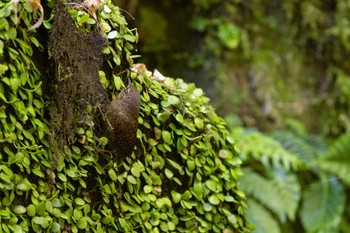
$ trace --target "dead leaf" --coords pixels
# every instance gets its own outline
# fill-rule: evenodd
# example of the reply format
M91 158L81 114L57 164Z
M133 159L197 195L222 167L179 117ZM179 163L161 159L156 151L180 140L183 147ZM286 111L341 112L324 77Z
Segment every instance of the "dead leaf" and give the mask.
M81 4L87 9L88 9L89 13L96 19L96 11L98 10L100 2L100 0L83 0L85 1Z
M42 6L40 0L28 0L28 2L32 4L33 8L33 18L34 18L38 9L39 9L40 13L40 17L36 23L31 26L28 30L29 31L33 30L39 27L43 23L44 17L44 11Z
M19 2L19 0L15 0L13 3L14 5L14 9L15 19L15 23L17 26L19 19L18 21L17 12L17 6Z
M131 69L131 71L135 72L136 73L144 73L148 71L145 65L141 63L137 63L136 65L135 63Z
M154 79L160 82L163 82L166 78L165 76L160 73L157 69L154 69L153 75Z

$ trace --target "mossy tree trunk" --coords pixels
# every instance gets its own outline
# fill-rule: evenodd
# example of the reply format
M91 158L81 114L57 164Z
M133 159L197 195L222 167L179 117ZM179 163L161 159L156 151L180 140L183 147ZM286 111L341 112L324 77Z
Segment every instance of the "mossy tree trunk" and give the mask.
M0 88L1 152L0 172L1 208L1 230L6 232L174 232L196 231L201 232L249 232L244 210L244 194L237 189L237 178L241 175L240 162L224 121L216 114L201 90L178 79L155 77L146 68L129 70L133 63L132 51L137 40L136 30L129 29L118 8L109 1L27 1L6 1L0 4L1 27L5 30L0 34L1 44ZM141 94L141 104L136 135L137 143L132 154L127 156L123 162L117 162L104 127L106 106L125 88L127 79L131 80L132 86ZM44 14L46 19L41 27L31 31L26 30L37 23L37 14ZM89 7L94 2L98 3L97 8Z
M57 85L54 95L53 104L50 115L52 123L51 125L55 127L54 134L57 134L57 141L61 144L65 144L74 137L78 122L95 120L97 124L101 122L95 118L96 112L100 109L104 110L104 105L107 101L107 92L103 87L99 79L99 73L102 63L102 53L103 47L107 40L101 36L98 27L94 27L91 32L85 32L78 29L63 3L58 3L56 9L53 26L50 32L50 36L48 46L50 58L55 66L55 77L51 80L50 85ZM88 108L93 110L88 111ZM68 0L66 4L70 3Z

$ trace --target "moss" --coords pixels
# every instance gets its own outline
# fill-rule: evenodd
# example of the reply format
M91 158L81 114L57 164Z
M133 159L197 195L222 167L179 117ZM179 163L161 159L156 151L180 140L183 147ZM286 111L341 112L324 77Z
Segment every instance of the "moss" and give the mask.
M55 141L59 141L63 145L67 144L69 140L73 140L74 135L77 128L77 122L88 119L93 121L94 113L87 113L86 111L88 106L100 106L106 101L107 93L103 88L99 80L99 69L102 63L102 54L103 46L106 41L100 34L97 26L90 32L83 31L76 27L73 20L68 12L66 7L59 0L57 7L48 45L50 57L54 62L56 69L56 77L51 79L51 85L55 85L57 90L53 98L50 117L51 121L52 131L55 135ZM69 1L65 4L69 5Z

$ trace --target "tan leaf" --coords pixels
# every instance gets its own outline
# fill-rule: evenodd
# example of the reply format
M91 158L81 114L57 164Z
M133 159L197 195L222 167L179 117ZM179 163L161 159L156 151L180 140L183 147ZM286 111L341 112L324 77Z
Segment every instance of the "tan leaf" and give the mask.
M28 30L29 31L33 30L39 27L42 23L44 19L44 11L42 6L40 0L28 0L28 2L32 4L33 8L33 17L34 17L38 9L39 9L40 13L40 17L36 23L31 26Z

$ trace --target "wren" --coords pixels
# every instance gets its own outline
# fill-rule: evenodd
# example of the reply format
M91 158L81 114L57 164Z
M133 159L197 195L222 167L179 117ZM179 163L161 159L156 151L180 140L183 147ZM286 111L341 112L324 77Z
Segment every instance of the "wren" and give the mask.
M126 157L130 156L135 146L136 142L136 134L138 126L138 116L140 108L140 93L136 87L131 84L130 79L128 84L125 90L118 94L116 98L108 104L106 111L106 125L110 148L115 152L117 157L117 161L122 162Z

